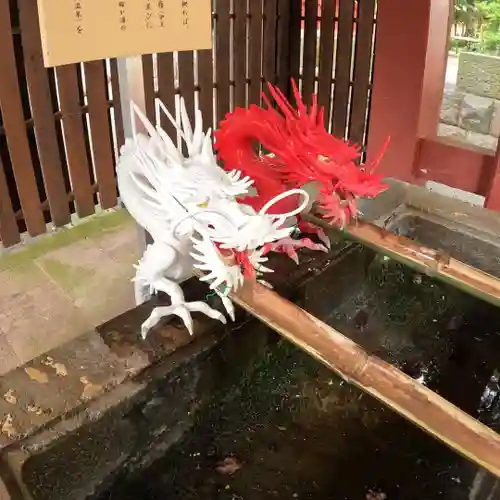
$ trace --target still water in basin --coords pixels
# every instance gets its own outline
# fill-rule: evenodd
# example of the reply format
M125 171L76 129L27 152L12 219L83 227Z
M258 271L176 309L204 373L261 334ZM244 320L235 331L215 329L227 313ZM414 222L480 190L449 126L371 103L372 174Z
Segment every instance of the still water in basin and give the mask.
M214 396L213 403L187 435L149 468L131 477L119 479L110 490L99 496L99 500L187 500L191 499L252 500L263 499L372 500L495 499L496 481L443 445L357 389L352 387L284 340L269 346L261 358L231 390ZM365 277L321 319L345 333L368 350L387 360L494 429L499 415L497 370L500 366L500 310L382 257L376 257L367 268ZM312 290L320 284L313 281L308 287Z

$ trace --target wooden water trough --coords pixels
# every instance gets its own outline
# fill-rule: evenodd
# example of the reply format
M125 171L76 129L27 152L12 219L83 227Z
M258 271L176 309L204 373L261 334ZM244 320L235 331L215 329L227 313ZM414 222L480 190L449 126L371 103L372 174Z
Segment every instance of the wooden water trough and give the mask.
M244 287L230 296L237 304L350 383L354 384L462 455L500 477L500 435L394 366L372 355L345 335L259 283L247 283ZM460 261L446 252L427 247L406 237L394 234L380 226L369 222L358 221L343 229L344 236L408 266L428 276L433 277L495 306L500 306L500 279L475 267ZM331 226L319 216L310 215L305 218L315 224L331 231ZM409 187L410 192L422 192L415 188Z

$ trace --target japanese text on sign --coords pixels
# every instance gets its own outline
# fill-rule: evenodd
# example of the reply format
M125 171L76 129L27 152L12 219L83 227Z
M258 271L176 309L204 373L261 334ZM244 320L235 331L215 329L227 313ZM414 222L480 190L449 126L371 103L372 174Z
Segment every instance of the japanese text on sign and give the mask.
M76 33L80 36L83 32L83 23L82 4L82 0L74 0L74 10L76 26Z
M124 1L119 1L118 4L119 12L119 16L120 30L125 32L126 28L126 2Z
M189 25L189 5L188 0L181 0L182 16L182 18L183 26L188 27Z
M145 25L147 29L152 29L153 27L153 16L152 5L151 1L148 0L146 3L145 14Z
M165 26L165 20L164 1L162 0L158 0L158 12L159 26L162 28L166 27Z
M101 59L167 52L210 49L212 44L212 17L211 0L122 0L37 0L39 14L44 62L47 67Z

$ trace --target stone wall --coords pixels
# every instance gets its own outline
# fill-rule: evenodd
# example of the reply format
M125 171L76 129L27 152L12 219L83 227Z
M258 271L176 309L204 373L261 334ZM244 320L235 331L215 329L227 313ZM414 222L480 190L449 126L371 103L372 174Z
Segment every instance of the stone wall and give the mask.
M495 151L500 133L500 57L486 55L475 53L462 52L459 56L458 70L456 87L445 89L441 109L437 135L441 137L445 137L471 145Z
M500 57L476 53L462 52L459 56L459 60L457 80L457 88L467 93L494 99L500 99Z
M500 100L473 94L458 88L445 91L442 103L438 128L438 136L451 138L472 145L492 150L496 149L498 138L500 134Z

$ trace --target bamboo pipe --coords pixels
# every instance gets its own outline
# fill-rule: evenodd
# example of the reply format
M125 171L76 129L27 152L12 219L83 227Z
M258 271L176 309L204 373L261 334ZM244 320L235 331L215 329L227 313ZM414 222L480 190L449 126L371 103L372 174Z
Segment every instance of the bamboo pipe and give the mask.
M342 230L337 229L350 238L418 271L447 283L496 306L500 306L500 279L466 264L442 252L421 245L405 237L396 235L378 226L358 220L353 224L346 227ZM309 214L303 216L304 219L320 227L331 230L336 228L323 219Z
M349 382L355 385L470 460L471 460L500 478L500 435L493 431L446 400L394 367L375 356L371 356L357 344L336 330L330 327L302 309L257 282L247 282L235 293L230 294L230 298L247 311Z

